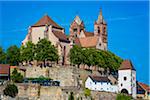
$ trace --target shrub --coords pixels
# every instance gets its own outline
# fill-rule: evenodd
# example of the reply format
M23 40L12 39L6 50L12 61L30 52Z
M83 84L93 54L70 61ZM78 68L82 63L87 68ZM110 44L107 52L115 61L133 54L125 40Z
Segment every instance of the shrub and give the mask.
M84 89L84 94L86 97L91 95L91 90L90 90L87 88Z
M12 73L11 80L14 82L21 83L23 80L23 75L22 77L21 73L18 72L16 68L15 68Z
M116 100L131 100L132 98L131 97L124 94L118 94Z
M4 95L9 96L13 98L18 94L18 89L16 85L12 84L8 84L4 90L3 91Z

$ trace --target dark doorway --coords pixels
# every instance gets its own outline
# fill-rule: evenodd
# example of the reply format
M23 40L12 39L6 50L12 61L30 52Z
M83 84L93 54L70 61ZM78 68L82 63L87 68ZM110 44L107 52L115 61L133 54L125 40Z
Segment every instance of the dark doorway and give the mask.
M126 89L122 89L121 92L121 93L128 94L128 91Z

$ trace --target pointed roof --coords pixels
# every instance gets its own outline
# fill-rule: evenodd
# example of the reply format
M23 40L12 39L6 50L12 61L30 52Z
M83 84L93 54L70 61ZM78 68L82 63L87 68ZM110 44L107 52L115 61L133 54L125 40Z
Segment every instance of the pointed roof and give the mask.
M79 16L77 15L74 20L79 26L82 22Z
M124 60L121 65L119 69L120 70L125 70L130 69L131 70L135 70L135 69L132 64L130 60Z
M97 20L96 23L100 24L101 23L106 24L106 22L103 17L102 13L102 9L100 9L100 12Z
M56 23L47 15L44 16L36 23L31 27L35 27L47 25L51 25L58 28L63 28Z

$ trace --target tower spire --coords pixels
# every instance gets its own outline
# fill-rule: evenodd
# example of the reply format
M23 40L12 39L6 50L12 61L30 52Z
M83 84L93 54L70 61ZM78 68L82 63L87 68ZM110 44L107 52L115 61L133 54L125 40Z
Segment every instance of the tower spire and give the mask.
M103 19L102 12L102 8L100 8L100 12L97 20L97 23L101 23Z
M102 8L100 8L100 14L102 17Z

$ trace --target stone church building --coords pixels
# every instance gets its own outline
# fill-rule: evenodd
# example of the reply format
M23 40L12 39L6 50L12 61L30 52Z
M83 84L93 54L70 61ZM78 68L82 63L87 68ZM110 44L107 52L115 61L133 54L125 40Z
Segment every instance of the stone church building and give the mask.
M57 48L59 56L59 63L64 64L69 64L69 62L67 58L70 48L70 42L67 38L64 31L64 28L63 28L56 23L47 15L45 15L45 16L38 21L38 22L33 25L29 27L27 36L25 38L22 42L23 45L25 45L27 41L32 41L32 43L36 44L39 40L45 38L49 40L52 44L53 45Z
M102 15L102 11L101 10L97 20L97 21L94 22L94 32L87 32L85 29L84 22L78 17L80 16L76 16L74 20L71 24L70 27L70 34L68 39L63 28L55 22L47 15L43 16L38 22L33 25L29 27L28 32L25 38L22 42L22 45L24 45L29 41L30 41L35 44L41 39L46 38L57 48L59 56L59 64L65 65L63 64L69 64L69 54L70 48L74 45L78 45L82 47L91 48L95 48L103 50L107 50L107 25Z
M102 15L102 11L100 11L100 13L98 17L97 21L94 22L94 32L87 32L85 29L84 22L78 17L80 16L76 16L70 27L70 35L69 39L71 42L71 44L75 44L80 46L83 47L89 48L90 47L99 49L103 50L107 50L107 25Z

